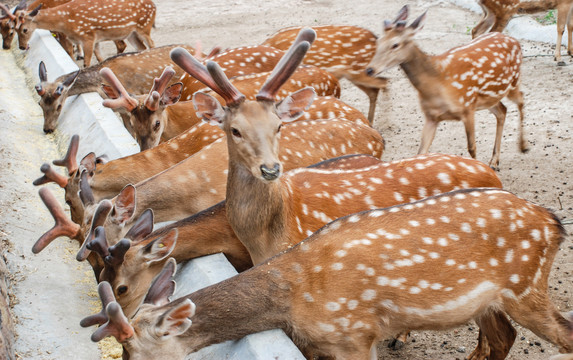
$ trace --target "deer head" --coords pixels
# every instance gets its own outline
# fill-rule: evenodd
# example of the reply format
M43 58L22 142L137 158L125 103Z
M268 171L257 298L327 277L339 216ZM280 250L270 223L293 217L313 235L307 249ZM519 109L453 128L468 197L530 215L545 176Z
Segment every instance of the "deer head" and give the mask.
M174 49L171 53L172 60L190 74L219 94L226 102L225 108L212 96L199 92L193 96L193 102L197 111L197 115L210 123L221 127L227 134L229 150L229 164L237 164L237 170L262 180L271 181L278 179L282 170L278 155L278 141L282 123L292 121L301 116L304 110L310 106L314 97L314 91L310 88L303 89L291 95L278 104L274 103L274 96L280 87L296 69L311 44L304 39L314 40L315 32L310 29L304 29L288 52L279 62L267 81L260 90L255 101L245 101L245 96L231 84L221 69L216 63L209 61L206 67L194 58L184 49Z
M367 68L366 72L369 76L380 77L383 72L392 67L407 61L414 54L411 50L414 45L412 39L417 32L422 29L425 22L426 12L420 16L410 25L406 27L406 20L408 16L408 7L406 4L399 12L394 21L385 20L383 24L383 35L377 41L375 54Z
M55 130L59 116L61 112L64 103L67 98L67 93L69 89L73 84L79 75L79 71L73 72L60 83L58 82L49 83L45 64L42 60L39 65L39 75L40 83L35 86L35 90L40 97L39 104L43 111L44 119L43 131L46 133L51 133Z
M17 17L13 14L18 10L17 6L13 13L11 13L8 7L0 2L0 8L5 14L0 16L0 32L2 36L3 42L3 46L2 44L3 49L10 49L12 41L16 33L15 29L16 27L16 21Z
M29 12L26 12L27 6L22 6L17 13L17 20L16 31L18 35L18 41L20 50L27 50L29 46L29 41L33 32L37 29L37 24L33 21L35 17L39 14L42 4L39 4L36 8ZM25 4L25 1L22 2Z

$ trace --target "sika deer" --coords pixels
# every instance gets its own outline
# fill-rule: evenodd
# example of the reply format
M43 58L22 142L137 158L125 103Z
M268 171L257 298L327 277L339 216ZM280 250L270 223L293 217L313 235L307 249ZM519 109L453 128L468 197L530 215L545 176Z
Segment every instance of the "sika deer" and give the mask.
M283 198L283 208L276 212L284 215L272 218L273 224L283 230L274 236L277 253L299 242L330 221L355 212L394 205L461 188L482 187L501 187L501 183L493 170L477 160L452 155L430 154L388 163L370 157L358 156L331 160L308 167L287 172L280 179L282 187L270 195ZM253 265L253 261L260 263L262 256L255 256L258 247L247 241L242 245L227 219L226 204L222 202L194 215L159 229L151 233L137 234L138 238L122 239L126 253L108 258L110 252L107 245L100 244L102 258L106 258L105 267L99 279L110 282L118 302L128 316L132 315L141 302L150 283L171 255L179 262L222 251L239 272ZM270 222L270 214L259 212L260 222ZM255 214L250 200L246 206L247 216ZM148 221L146 228L153 228L153 218L147 217L144 221ZM177 241L173 239L175 230L178 234ZM246 250L253 251L253 260Z
M418 92L422 109L426 117L418 154L427 152L433 140L438 123L443 120L458 120L464 123L470 156L476 157L474 114L476 110L487 109L497 118L496 136L492 157L488 165L498 169L502 134L507 110L501 101L505 96L517 104L520 115L519 147L522 152L527 151L527 144L523 134L523 96L520 90L520 66L522 58L520 45L515 39L498 33L493 33L480 36L467 45L456 47L440 55L431 56L422 52L412 38L424 25L426 12L407 27L405 21L394 22L384 21L384 36L378 40L376 54L365 71L371 76L376 77L393 66L400 65ZM400 11L407 17L407 5Z
M573 33L573 0L545 0L531 1L509 0L477 0L483 11L483 16L479 23L472 29L472 37L476 37L488 31L501 33L513 16L518 13L535 13L552 9L557 9L557 36L554 60L557 61L559 66L566 65L561 56L561 47L562 37L567 24L568 40L567 53L573 56L573 41L572 37Z
M201 121L195 114L193 102L178 102L182 92L182 83L177 83L167 87L168 83L175 72L171 67L167 67L160 78L156 79L148 95L130 96L119 80L111 78L114 73L109 73L105 76L111 87L103 87L106 94L114 100L105 100L103 105L115 110L124 109L130 114L130 125L142 150L148 149L158 145L161 140L165 141L179 134L190 127ZM340 87L338 81L330 74L318 68L309 66L297 70L289 82L283 86L280 95L286 97L305 86L312 86L316 89L319 96L340 95ZM231 81L250 99L254 99L256 92L262 84L261 78L267 78L271 74L267 72L236 77Z
M554 258L564 238L565 231L557 218L547 210L502 190L485 188L454 191L408 204L362 212L333 221L296 246L245 272L166 304L167 293L160 304L145 303L131 320L127 320L107 287L104 318L109 321L92 335L94 342L112 334L122 344L129 359L167 358L179 359L208 345L241 338L249 334L281 327L305 353L311 352L336 359L377 359L376 343L392 334L408 328L431 330L454 327L474 319L480 328L478 347L469 358L504 359L517 333L506 317L506 313L515 321L568 352L573 351L573 340L570 335L570 324L550 301L547 291L548 278ZM156 282L149 293L157 293Z
M110 0L76 0L45 10L40 10L41 5L29 12L21 14L18 19L17 29L20 49L25 50L28 46L28 42L34 30L40 28L62 33L73 43L78 44L84 51L84 66L89 68L93 53L100 63L104 59L99 50L99 42L109 40L121 40L128 39L138 51L154 47L154 43L149 34L155 21L156 9L155 4L150 0L132 0L128 1Z
M174 65L169 56L169 52L174 48L183 46L191 52L195 52L192 46L184 45L170 45L154 48L136 53L121 54L110 58L101 63L59 77L52 82L48 82L48 78L46 68L42 61L39 65L39 76L40 82L35 88L40 98L39 104L44 112L44 132L49 133L54 131L65 100L70 96L90 92L100 92L102 80L99 71L104 67L108 67L116 74L128 91L136 93L145 93L153 83L155 77L160 75L160 69ZM184 72L176 68L176 76L180 76ZM138 72L138 76L131 76L134 72Z
M2 45L3 49L10 49L15 34L16 34L15 30L17 17L13 14L7 6L0 2L0 8L4 13L4 15L0 16L0 34L2 35L3 43ZM19 8L17 7L14 12Z
M387 79L380 77L373 78L366 75L364 71L376 51L376 35L368 30L354 26L327 25L310 27L318 34L314 44L305 57L304 63L323 68L331 73L339 79L346 78L369 96L369 104L368 119L371 125L374 119L377 97L380 89L385 90L387 86ZM292 27L280 30L262 43L269 46L284 50L288 49L302 27Z
M26 0L22 0L14 12L14 14L17 18L24 17L26 9L34 9L41 5L41 8L44 9L52 8L69 2L72 0L36 0L29 4L26 4ZM64 34L55 32L53 34L70 57L73 57L74 50L73 45L67 38ZM127 46L124 41L120 40L115 42L118 54L123 53ZM78 56L75 58L78 60L83 59L83 50L78 46ZM20 49L25 50L27 47L27 43Z

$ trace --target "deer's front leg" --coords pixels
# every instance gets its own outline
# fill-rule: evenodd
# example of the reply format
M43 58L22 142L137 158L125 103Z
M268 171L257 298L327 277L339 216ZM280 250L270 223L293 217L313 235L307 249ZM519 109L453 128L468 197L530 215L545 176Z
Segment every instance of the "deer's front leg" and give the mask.
M498 104L488 110L495 115L497 123L495 139L493 152L492 157L489 163L489 166L495 169L498 169L499 165L500 148L503 130L507 109L500 101Z
M561 57L561 46L562 38L568 18L569 9L569 5L564 2L558 5L557 10L557 37L554 60L558 62L558 66L564 66L565 64Z
M464 112L462 120L465 128L467 141L467 145L468 151L471 157L475 159L476 157L475 131L475 109L469 109ZM497 135L496 138L497 140ZM495 147L494 150L495 152Z
M84 52L84 67L88 68L91 64L91 62L94 50L94 39L92 38L87 38L80 44L83 48Z
M424 126L422 130L422 136L421 143L419 149L418 154L427 153L433 140L435 136L436 130L439 122L435 118L431 118L426 115L426 120Z

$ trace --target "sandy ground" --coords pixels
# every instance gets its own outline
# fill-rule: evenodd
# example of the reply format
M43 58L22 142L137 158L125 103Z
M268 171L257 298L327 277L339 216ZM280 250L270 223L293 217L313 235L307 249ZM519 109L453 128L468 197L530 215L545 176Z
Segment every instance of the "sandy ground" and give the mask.
M518 115L516 107L507 101L508 113L502 142L500 175L505 188L524 198L554 210L561 219L569 221L573 218L572 149L573 116L571 83L573 72L570 57L565 57L569 66L557 67L553 61L551 45L522 40L524 59L522 70L522 89L525 95L525 132L530 145L530 153L522 154L518 151L517 140ZM202 41L206 50L213 46L234 47L259 43L280 28L297 25L344 24L363 26L380 35L382 20L392 18L404 3L392 0L382 2L334 0L311 1L295 0L270 0L263 2L251 0L215 0L199 3L180 0L162 0L156 2L158 9L156 28L152 34L157 45ZM37 145L55 148L52 139L41 134L41 121L35 117L34 130L19 137L13 135L7 143L5 136L0 138L3 159L2 174L2 186L14 186L9 195L2 187L1 227L11 242L19 242L12 234L27 231L41 232L51 226L49 215L45 212L42 218L31 218L23 212L28 207L43 207L30 183L38 176L40 163L51 157L41 154L41 159L27 156ZM391 79L389 91L379 99L374 126L386 139L386 151L382 159L389 161L416 154L423 122L416 92L400 70L394 69L387 74ZM420 1L409 3L413 17L429 8L426 26L418 35L420 47L430 53L439 53L451 47L470 41L469 31L479 20L479 15L446 2ZM384 342L380 346L378 359L464 359L476 344L478 330L473 322L446 332L414 332L406 348L396 351L387 349ZM573 310L571 295L573 288L573 239L569 235L556 259L550 280L550 295L562 312ZM508 358L542 360L556 353L557 348L517 325L518 337ZM465 134L462 123L441 123L430 151L467 155ZM488 111L476 113L476 132L478 159L489 162L494 139L495 119ZM366 96L344 80L342 99L364 112L369 108ZM19 321L30 320L25 327L20 327L20 342L36 333L37 327L44 326L47 320L36 312ZM65 249L50 249L49 255L44 255L52 265L66 263L71 273L77 266ZM18 260L30 272L47 265L27 264L33 255L25 248L8 256L9 262ZM65 358L43 353L40 342L36 354L28 344L29 353L22 358L50 359ZM75 321L69 321L68 329L55 329L61 339L81 330ZM62 279L48 279L61 286L77 288L80 280ZM69 346L68 342L51 339L58 348ZM18 274L15 287L18 294L29 292L34 288L17 289ZM18 236L37 238L36 234L23 233ZM71 316L81 317L72 309L67 312ZM23 194L27 195L25 203L18 200ZM572 225L565 225L569 232L573 232ZM98 353L90 348L86 353Z

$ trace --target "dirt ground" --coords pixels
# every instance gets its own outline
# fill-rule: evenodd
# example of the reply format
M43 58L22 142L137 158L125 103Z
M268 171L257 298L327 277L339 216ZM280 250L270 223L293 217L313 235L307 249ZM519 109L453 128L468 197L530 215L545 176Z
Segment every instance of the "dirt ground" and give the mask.
M547 44L521 40L524 57L522 68L522 87L525 97L525 133L531 149L526 155L518 151L518 115L516 106L506 101L508 112L501 149L500 176L505 188L519 196L551 209L567 224L573 217L573 162L570 157L572 153L573 107L571 84L573 69L571 58L566 56L567 66L557 67L553 59L553 48ZM152 33L156 46L177 43L193 44L200 39L207 50L214 46L233 47L260 43L267 37L283 27L301 25L343 24L362 26L380 35L382 20L393 18L404 2L392 0L382 2L335 0L268 0L263 2L252 0L214 0L202 2L193 2L182 0L156 0L158 10L156 27ZM379 98L374 126L386 139L386 151L382 159L389 161L416 154L423 124L423 117L416 92L400 69L391 69L386 75L391 79L388 92ZM480 15L458 7L446 1L419 1L409 3L412 18L428 9L427 23L418 36L418 43L424 51L435 54L470 41L469 31L479 21ZM407 345L398 351L388 349L385 341L379 347L379 359L464 359L477 344L478 329L473 322L455 329L438 332L414 332ZM555 261L550 280L550 294L554 302L562 312L573 311L572 293L573 289L573 237L569 235ZM558 352L554 346L517 325L518 334L508 359L542 360ZM461 123L445 122L440 125L430 151L467 155L465 132ZM495 118L487 111L476 113L476 135L478 159L488 162L493 148ZM343 81L342 99L365 113L368 108L367 97L347 81ZM568 224L565 228L573 234L573 226ZM36 170L32 175L32 180L38 175ZM7 176L3 167L2 177Z

